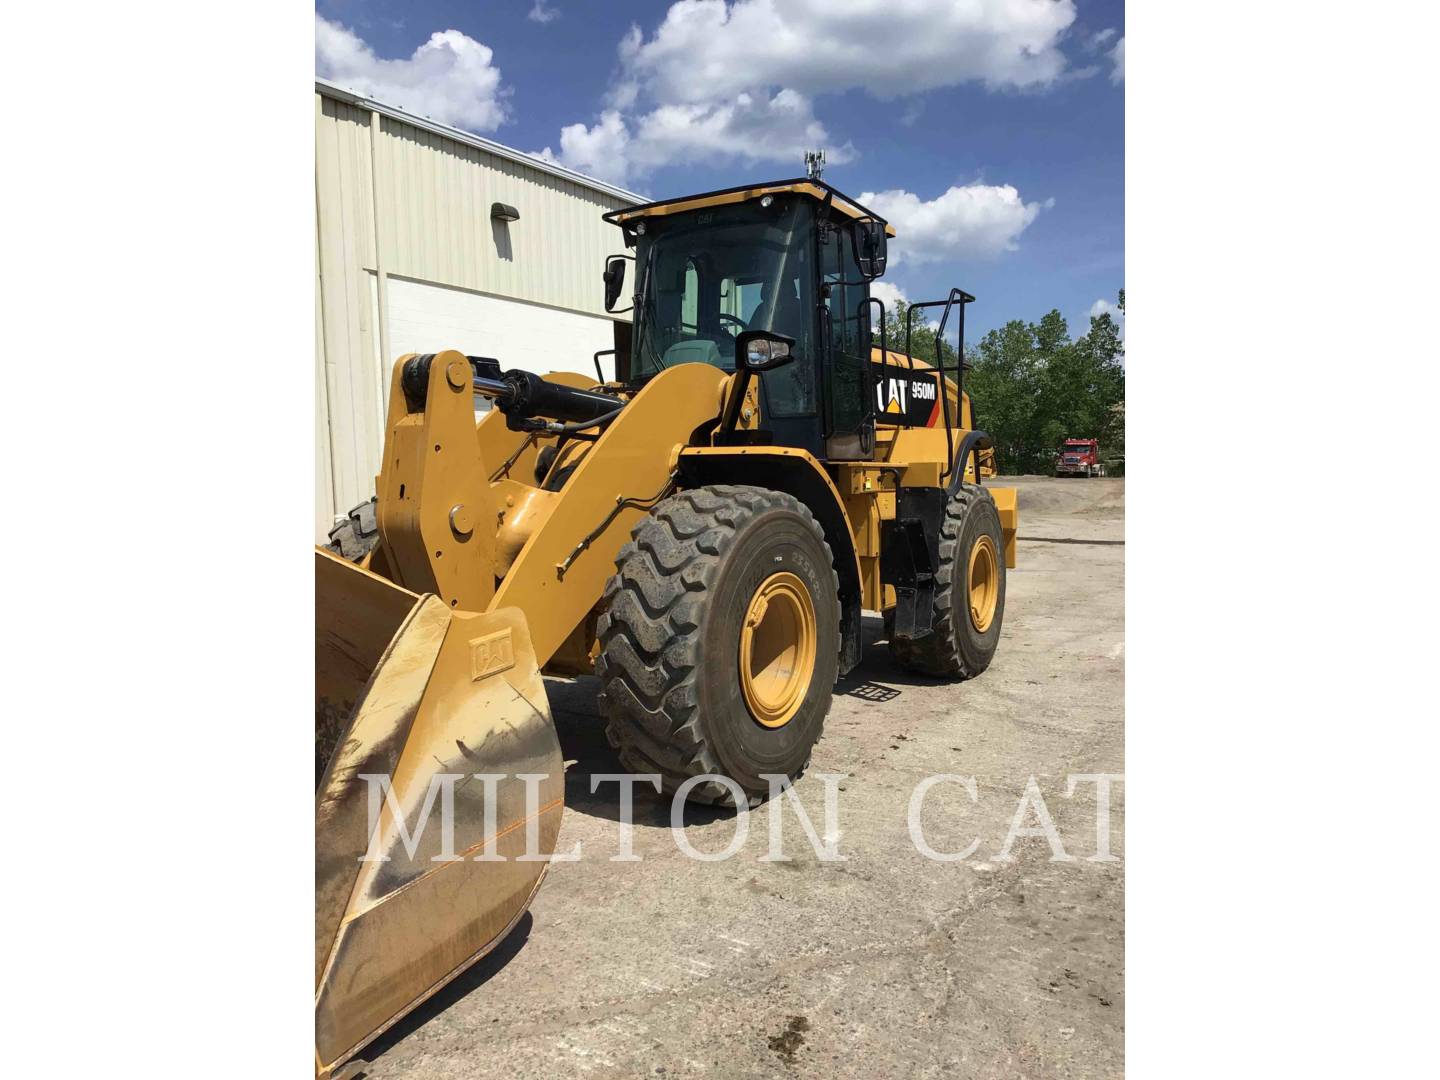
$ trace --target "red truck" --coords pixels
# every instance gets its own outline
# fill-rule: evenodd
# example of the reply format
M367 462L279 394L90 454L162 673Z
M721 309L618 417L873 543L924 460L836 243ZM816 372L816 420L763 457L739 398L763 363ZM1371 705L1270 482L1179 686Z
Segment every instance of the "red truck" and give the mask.
M1078 476L1091 477L1104 475L1104 467L1100 461L1098 439L1078 439L1072 438L1066 440L1056 459L1055 468L1055 476Z

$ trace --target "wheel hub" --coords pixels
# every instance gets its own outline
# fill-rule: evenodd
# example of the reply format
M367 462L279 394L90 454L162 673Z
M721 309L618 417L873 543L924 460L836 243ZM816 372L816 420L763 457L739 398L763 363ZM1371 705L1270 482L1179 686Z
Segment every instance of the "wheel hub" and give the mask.
M751 600L741 627L739 665L743 696L754 719L764 727L781 728L795 716L806 697L815 666L817 633L814 607L806 584L792 572L779 572L762 581Z
M970 551L967 576L970 619L976 631L982 634L988 630L994 618L998 602L999 588L999 571L993 539L987 534L981 534Z

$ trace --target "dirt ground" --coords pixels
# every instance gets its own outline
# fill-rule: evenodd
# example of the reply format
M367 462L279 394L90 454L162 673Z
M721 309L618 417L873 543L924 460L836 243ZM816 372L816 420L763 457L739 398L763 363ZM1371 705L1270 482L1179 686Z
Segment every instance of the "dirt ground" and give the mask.
M1081 781L1067 799L1067 776L1123 772L1124 586L1124 481L1025 477L995 481L1020 488L1019 567L1009 574L1003 637L992 667L976 680L956 685L905 675L891 666L879 617L866 617L867 647L861 668L840 685L821 741L795 792L822 832L827 774L848 774L837 790L838 861L819 860L791 806L783 808L784 862L766 862L770 807L750 813L748 840L732 859L704 862L683 856L671 835L670 804L637 788L633 862L617 862L619 797L613 781L591 794L591 774L620 772L596 714L596 680L550 681L549 691L567 763L567 807L558 848L583 843L581 860L553 865L530 913L501 947L367 1050L372 1078L724 1076L869 1077L1097 1077L1122 1075L1124 1038L1124 784L1117 779L1110 801L1110 848L1120 861L1097 862L1097 784ZM1046 837L1021 835L1007 863L997 858L1032 775L1071 861L1054 861ZM978 837L979 849L965 861L935 862L918 853L907 829L907 809L916 783L937 772L975 778L976 801L959 782L940 782L926 793L920 821L932 849L959 853ZM697 850L719 853L737 833L733 811L687 812L683 834ZM1037 826L1032 806L1022 826Z

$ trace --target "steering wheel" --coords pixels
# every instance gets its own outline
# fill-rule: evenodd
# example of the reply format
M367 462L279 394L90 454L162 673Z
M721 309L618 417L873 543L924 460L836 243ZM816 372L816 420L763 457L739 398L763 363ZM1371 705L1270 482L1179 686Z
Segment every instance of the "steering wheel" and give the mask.
M723 328L726 321L734 323L737 328L734 332L736 336L748 328L746 321L735 315L727 313L719 313L718 318Z

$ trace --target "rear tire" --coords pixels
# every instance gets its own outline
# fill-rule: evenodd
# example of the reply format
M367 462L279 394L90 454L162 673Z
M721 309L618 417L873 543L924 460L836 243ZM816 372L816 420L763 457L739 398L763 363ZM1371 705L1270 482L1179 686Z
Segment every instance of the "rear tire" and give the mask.
M738 783L753 806L770 791L765 775L798 776L806 766L829 709L838 668L840 608L832 554L819 524L805 506L788 494L751 486L715 485L684 492L662 501L638 524L617 558L617 571L607 585L597 629L601 650L596 669L602 683L600 706L607 719L607 735L625 767L636 773L660 774L664 790L673 793L689 778L707 774L725 775ZM755 611L751 600L778 578L808 599L811 666L808 683L797 683L785 717L767 726L753 711L741 678L742 632ZM692 787L688 796L695 801L728 805L737 801L728 785L710 780ZM787 680L803 678L803 662L785 668Z
M919 640L890 640L891 656L900 667L921 674L945 678L972 678L987 669L997 648L1003 620L1006 586L1003 538L999 516L992 497L983 487L964 483L946 505L939 546L940 566L936 575L936 588L932 609L932 632ZM993 572L993 595L980 606L991 613L980 630L971 611L970 576L976 559L981 559L987 544Z

